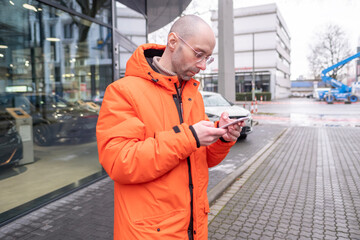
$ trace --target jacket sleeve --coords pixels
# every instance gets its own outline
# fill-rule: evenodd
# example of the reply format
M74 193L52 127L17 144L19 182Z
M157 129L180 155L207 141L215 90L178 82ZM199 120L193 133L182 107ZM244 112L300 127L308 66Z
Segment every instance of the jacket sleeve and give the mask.
M207 147L207 156L208 168L213 167L217 165L226 157L230 150L230 148L237 142L223 142L223 141L219 139L219 140L212 144L208 146Z
M104 169L113 180L122 184L131 184L142 183L150 181L160 177L174 168L180 163L181 159L186 159L193 152L197 150L196 141L188 125L184 124L176 126L176 131L172 129L156 132L154 137L145 138L146 127L136 114L134 110L136 106L131 95L129 90L123 85L115 84L116 82L108 86L105 95L100 112L97 125L97 137L99 160Z
M226 157L229 152L231 147L236 143L236 141L232 142L225 142L220 139L219 140L212 144L208 146L207 147L207 158L208 168L213 167L217 165ZM218 120L216 123L215 121L215 126L218 126L219 122ZM207 116L205 115L205 119L208 120L209 120Z

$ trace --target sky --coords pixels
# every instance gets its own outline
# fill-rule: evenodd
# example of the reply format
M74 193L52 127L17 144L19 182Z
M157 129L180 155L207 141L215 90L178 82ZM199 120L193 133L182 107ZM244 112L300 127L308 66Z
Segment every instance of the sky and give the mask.
M246 7L272 3L276 3L290 33L291 39L291 79L294 80L301 75L309 77L310 73L308 65L307 57L310 53L309 46L313 41L317 32L322 31L327 24L337 24L344 30L349 39L350 45L355 55L356 47L360 45L360 0L233 0L234 8ZM186 14L194 13L199 15L209 22L210 18L209 9L216 9L218 0L212 0L208 1L200 0L193 0L185 11ZM164 30L165 35L168 30Z

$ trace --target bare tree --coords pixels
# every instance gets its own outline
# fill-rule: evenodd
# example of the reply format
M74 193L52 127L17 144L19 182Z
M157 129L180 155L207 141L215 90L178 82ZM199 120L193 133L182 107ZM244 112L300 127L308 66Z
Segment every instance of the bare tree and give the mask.
M308 56L309 66L310 64L311 73L315 79L320 79L321 71L335 64L351 55L351 50L349 41L344 30L340 26L332 24L328 24L324 29L324 30L315 34L314 43L310 45L311 52ZM333 70L330 74L331 77L336 79L341 73L341 68L344 66L340 66Z

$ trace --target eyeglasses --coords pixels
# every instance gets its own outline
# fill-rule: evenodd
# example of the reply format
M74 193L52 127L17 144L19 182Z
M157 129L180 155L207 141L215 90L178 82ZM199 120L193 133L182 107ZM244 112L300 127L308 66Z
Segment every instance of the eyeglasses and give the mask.
M178 38L194 51L195 55L195 56L198 60L195 62L199 63L203 61L205 58L206 65L207 65L211 64L214 60L215 59L211 56L206 56L205 53L196 51L193 47L186 42L183 38L179 36L174 33Z

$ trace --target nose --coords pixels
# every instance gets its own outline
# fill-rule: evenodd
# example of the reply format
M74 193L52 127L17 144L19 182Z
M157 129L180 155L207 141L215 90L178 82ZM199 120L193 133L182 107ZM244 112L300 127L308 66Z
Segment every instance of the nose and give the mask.
M196 64L196 68L197 67L202 70L205 70L206 68L206 62L205 58L203 59L199 62Z

